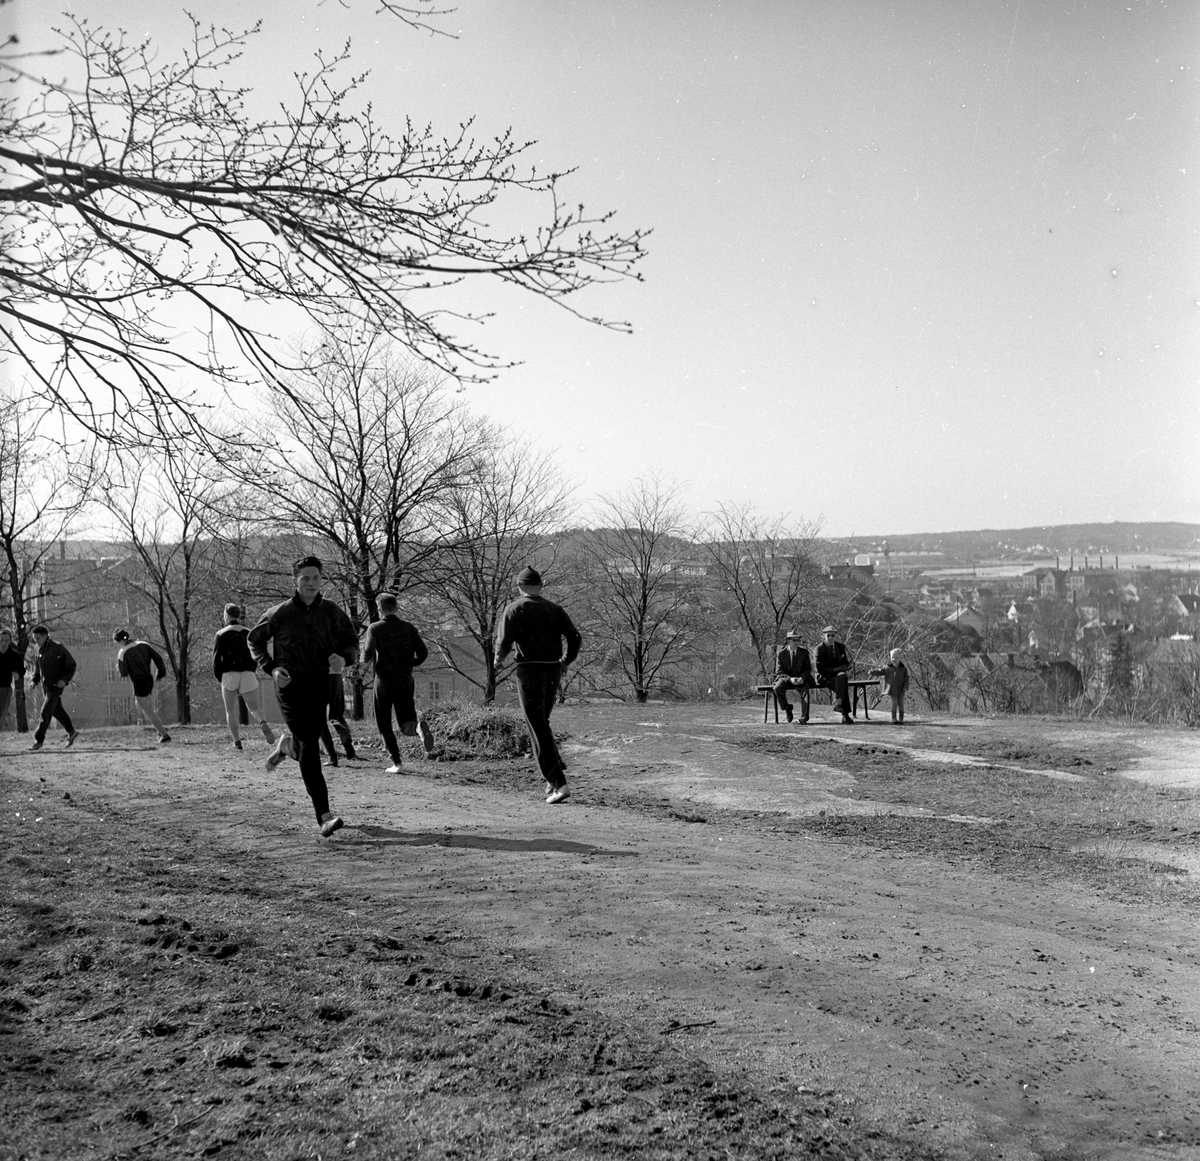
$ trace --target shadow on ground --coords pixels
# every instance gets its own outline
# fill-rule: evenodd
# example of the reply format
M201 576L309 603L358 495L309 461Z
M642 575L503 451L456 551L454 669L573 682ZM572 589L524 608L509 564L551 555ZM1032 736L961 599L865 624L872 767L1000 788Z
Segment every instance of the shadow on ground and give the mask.
M527 839L515 839L487 836L421 832L410 833L372 825L346 826L346 832L354 832L367 837L360 841L361 845L377 847L388 846L435 846L497 851L577 853L581 854L626 857L637 857L636 851L603 849L590 844L549 838Z

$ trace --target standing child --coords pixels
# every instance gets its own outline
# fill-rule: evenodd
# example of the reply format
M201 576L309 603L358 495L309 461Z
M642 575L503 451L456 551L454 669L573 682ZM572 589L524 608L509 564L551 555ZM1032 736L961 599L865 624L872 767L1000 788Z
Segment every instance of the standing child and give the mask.
M879 672L884 680L884 688L890 699L891 719L893 723L904 724L904 697L908 686L909 678L907 669L902 659L901 650L897 648L890 651L889 664Z

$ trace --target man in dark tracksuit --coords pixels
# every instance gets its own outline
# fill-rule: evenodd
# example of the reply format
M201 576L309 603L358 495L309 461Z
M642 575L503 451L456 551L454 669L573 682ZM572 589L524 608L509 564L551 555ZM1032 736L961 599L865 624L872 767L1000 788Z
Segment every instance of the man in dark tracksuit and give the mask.
M14 676L19 684L22 680L26 671L24 656L14 647L11 633L7 630L0 630L0 728L3 722L12 693Z
M157 713L153 700L155 680L162 680L166 675L166 666L160 654L149 643L139 640L134 642L126 629L117 629L112 638L119 647L117 663L119 675L130 679L136 703L144 717L152 724L158 734L160 744L170 742L171 738Z
M42 749L51 718L57 719L67 732L67 746L73 745L79 735L61 702L63 691L76 673L76 661L65 647L50 637L48 629L39 623L32 631L38 650L38 656L32 681L33 686L42 685L44 698L40 723L35 733L35 740L31 750Z
M564 667L576 658L583 640L564 609L541 595L542 579L535 569L527 566L517 577L517 586L522 595L507 605L503 612L495 649L495 660L498 668L511 649L516 648L516 674L520 703L527 722L534 754L547 785L547 804L561 803L570 796L563 765L549 722ZM562 650L564 639L567 645L565 655Z
M848 676L851 664L845 645L836 639L836 631L833 626L826 626L823 632L823 642L817 648L816 657L818 686L833 689L843 724L854 724L854 719L850 714L850 704L848 690Z
M427 755L434 749L433 735L427 722L418 715L415 705L415 685L412 670L426 661L428 650L416 628L398 616L398 601L392 593L380 595L378 604L382 619L369 625L362 661L373 663L375 672L373 694L376 724L393 763L386 772L396 774L403 772L397 740L392 727L393 711L403 735L413 736L419 732Z
M809 651L798 643L802 633L793 629L786 634L786 645L776 653L775 678L773 690L777 705L785 711L787 722L793 721L793 709L787 698L786 689L793 688L800 690L801 719L799 724L807 724L810 713L810 699L809 690L816 685L812 672Z
M331 659L338 655L344 663L353 663L357 654L357 636L348 617L340 607L322 597L323 565L314 555L298 559L293 566L296 594L290 599L268 610L247 636L252 659L273 679L280 707L290 734L284 734L267 762L269 769L279 765L287 742L295 743L301 773L324 837L330 837L344 822L330 811L328 789L321 770L320 733L326 720Z

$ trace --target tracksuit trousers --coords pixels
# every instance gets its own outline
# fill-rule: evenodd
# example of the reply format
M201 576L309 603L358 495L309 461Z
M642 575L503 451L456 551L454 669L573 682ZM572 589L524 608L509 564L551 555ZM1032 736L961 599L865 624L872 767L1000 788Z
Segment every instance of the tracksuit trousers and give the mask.
M327 674L293 674L289 684L276 692L285 723L297 746L300 771L318 821L330 810L327 784L323 776L320 749L320 736L326 722L329 691Z
M39 725L35 733L35 742L43 744L52 718L58 721L69 735L75 732L72 720L62 704L62 696L63 690L57 687L52 687L45 690L45 696Z
M561 674L561 664L517 663L516 676L520 704L527 723L534 756L545 780L556 790L566 782L563 764L549 721L556 700Z

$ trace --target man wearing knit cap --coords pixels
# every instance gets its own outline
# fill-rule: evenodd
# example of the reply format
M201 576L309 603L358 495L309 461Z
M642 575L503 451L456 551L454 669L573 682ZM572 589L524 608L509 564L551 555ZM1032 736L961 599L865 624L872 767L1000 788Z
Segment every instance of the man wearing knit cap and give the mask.
M561 803L570 796L563 765L549 722L564 668L577 657L582 637L562 607L542 596L542 578L535 568L527 567L517 576L517 587L521 595L503 610L495 648L495 660L498 668L512 648L516 650L516 675L520 704L526 720L534 754L547 785L547 804Z

